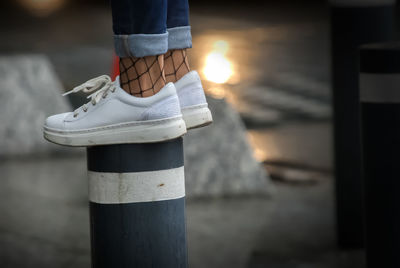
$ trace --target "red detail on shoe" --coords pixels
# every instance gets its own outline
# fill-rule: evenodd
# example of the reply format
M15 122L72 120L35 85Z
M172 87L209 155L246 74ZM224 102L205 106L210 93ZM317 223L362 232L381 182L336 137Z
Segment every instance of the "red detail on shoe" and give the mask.
M119 65L119 58L118 56L114 54L113 57L111 73L111 76L112 80L116 80L114 79L120 74Z

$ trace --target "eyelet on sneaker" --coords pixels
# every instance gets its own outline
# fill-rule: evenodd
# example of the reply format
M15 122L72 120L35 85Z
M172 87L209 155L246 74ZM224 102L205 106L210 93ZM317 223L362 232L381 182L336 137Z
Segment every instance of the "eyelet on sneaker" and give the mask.
M78 115L79 114L74 114L73 116L75 119Z

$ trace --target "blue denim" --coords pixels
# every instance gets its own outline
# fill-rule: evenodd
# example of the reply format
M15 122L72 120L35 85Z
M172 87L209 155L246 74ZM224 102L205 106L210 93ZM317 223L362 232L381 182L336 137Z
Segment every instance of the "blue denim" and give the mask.
M167 9L167 17L166 24L167 28L172 28L184 26L189 26L189 7L188 0L168 0Z
M140 57L163 54L170 49L179 49L190 48L192 45L191 33L189 23L189 9L188 0L111 0L113 22L114 40L116 54L120 57Z

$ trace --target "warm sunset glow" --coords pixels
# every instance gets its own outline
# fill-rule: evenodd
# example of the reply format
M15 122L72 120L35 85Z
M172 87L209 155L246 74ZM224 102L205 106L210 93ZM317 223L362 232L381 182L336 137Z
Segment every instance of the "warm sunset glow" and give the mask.
M213 50L206 56L205 65L203 72L207 80L216 83L220 84L225 83L231 78L234 73L232 63L226 58L226 54L229 49L229 46L227 42L222 40L218 40L213 45Z

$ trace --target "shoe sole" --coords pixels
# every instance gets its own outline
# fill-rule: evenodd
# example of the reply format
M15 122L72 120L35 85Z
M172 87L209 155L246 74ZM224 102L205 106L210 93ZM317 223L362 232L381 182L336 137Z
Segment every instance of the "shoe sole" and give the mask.
M207 104L201 104L203 105L199 105L183 108L182 111L183 118L185 122L188 131L190 129L198 128L209 125L213 122L213 120L211 112L209 109Z
M113 125L69 132L44 127L44 138L49 141L61 145L79 147L113 144L136 143L152 143L170 140L183 136L187 132L185 122L181 116L177 117L158 120L151 120L143 122L133 122Z

